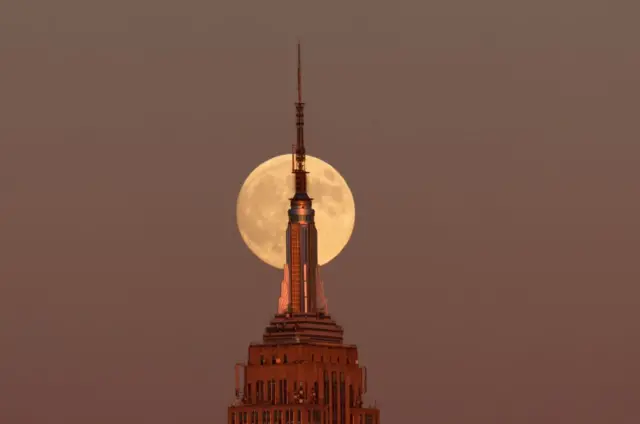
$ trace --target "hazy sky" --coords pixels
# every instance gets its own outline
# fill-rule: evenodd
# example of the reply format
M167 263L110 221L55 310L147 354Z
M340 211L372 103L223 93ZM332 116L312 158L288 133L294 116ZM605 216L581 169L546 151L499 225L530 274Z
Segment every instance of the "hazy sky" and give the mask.
M633 1L545 1L470 0L333 2L164 0L4 1L0 6L0 423L5 424L208 424L223 422L233 394L233 364L245 359L249 342L258 339L276 307L281 274L253 257L240 238L235 225L235 199L245 176L266 158L288 152L294 139L295 41L302 38L309 153L333 164L351 184L357 204L356 232L343 254L322 270L333 316L345 327L347 340L358 344L370 377L370 400L378 400L384 424L407 422L455 424L636 424L640 418L640 123L640 5Z

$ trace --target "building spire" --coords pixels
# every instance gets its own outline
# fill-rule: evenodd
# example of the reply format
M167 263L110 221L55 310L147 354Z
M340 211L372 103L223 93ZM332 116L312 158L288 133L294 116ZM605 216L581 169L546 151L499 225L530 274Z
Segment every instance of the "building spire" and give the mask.
M307 186L305 161L306 163L306 153L304 143L304 104L302 101L302 82L301 59L301 48L299 40L297 46L297 92L298 96L296 104L296 126L297 132L296 143L292 157L292 171L295 176L295 191L297 195L306 195Z
M326 311L326 302L320 286L316 284L318 278L318 255L317 230L315 226L315 212L312 206L312 201L307 192L307 172L305 166L306 156L303 131L304 121L304 104L302 100L302 81L300 44L298 41L297 50L298 67L297 72L297 84L296 119L297 139L292 151L292 168L295 184L295 193L291 199L290 208L288 212L289 220L286 237L287 242L286 257L286 262L279 306L280 314L285 307L292 314L314 314Z

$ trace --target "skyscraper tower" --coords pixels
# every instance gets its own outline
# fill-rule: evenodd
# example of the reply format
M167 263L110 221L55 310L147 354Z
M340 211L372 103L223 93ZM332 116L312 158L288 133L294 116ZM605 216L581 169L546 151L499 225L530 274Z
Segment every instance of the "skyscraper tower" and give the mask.
M296 104L296 143L293 147L292 166L295 188L288 213L286 261L277 312L265 330L262 343L252 343L249 347L248 362L236 364L236 379L235 400L228 410L228 424L380 424L379 410L375 406L364 407L363 397L367 389L367 369L359 364L357 346L343 343L343 329L329 316L318 264L317 238L312 201L307 192L307 171L305 167L304 122L304 104L302 100L302 83L300 45L298 43L298 96Z
M318 273L317 231L315 225L314 218L315 212L312 207L312 200L307 193L306 153L304 143L304 104L302 100L302 82L300 48L298 43L298 70L297 74L298 84L297 88L298 98L296 105L296 143L293 147L292 158L292 173L294 174L295 190L288 213L289 219L286 238L287 242L285 275L285 279L289 279L288 287L290 290L282 300L287 302L287 312L294 314L314 314L320 311L324 312L324 305L318 305L318 296L316 284Z

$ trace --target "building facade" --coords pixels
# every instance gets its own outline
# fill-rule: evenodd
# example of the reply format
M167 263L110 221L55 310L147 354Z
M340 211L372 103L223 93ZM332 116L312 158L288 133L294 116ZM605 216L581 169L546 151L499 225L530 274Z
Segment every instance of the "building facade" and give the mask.
M298 45L298 100L296 104L296 121L297 137L292 154L292 171L295 187L288 214L286 261L277 312L264 331L262 343L250 344L246 362L236 364L236 379L235 400L228 410L228 424L380 424L379 410L374 406L365 407L363 397L367 390L367 370L359 364L357 346L343 343L343 329L329 315L317 261L317 235L311 198L307 195L306 180L304 134L304 107L301 90L300 45Z

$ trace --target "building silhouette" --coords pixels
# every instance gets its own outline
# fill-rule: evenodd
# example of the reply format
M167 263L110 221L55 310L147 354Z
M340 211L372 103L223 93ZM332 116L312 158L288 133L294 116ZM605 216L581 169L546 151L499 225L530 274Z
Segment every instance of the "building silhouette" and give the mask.
M288 214L286 261L277 312L264 331L262 342L249 345L247 362L236 364L236 379L235 400L228 410L228 424L380 424L379 410L375 406L364 407L363 396L367 390L367 369L359 364L357 346L343 343L343 328L334 321L329 314L318 265L317 236L311 199L306 192L307 172L305 168L304 123L304 106L301 89L300 47L298 43L298 98L296 104L296 119L297 139L292 151L292 171L295 181L295 189Z

